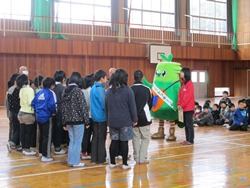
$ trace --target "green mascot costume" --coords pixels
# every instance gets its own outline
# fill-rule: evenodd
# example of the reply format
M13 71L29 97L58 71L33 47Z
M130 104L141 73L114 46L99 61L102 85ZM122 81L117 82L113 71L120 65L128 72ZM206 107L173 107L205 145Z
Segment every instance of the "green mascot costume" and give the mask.
M143 84L151 88L153 96L153 106L151 110L151 115L155 118L159 119L159 125L158 132L152 135L152 138L165 138L164 129L164 120L170 121L171 126L170 129L170 135L167 140L177 140L174 134L175 128L175 122L177 122L178 118L177 101L178 103L178 93L181 87L179 79L179 74L181 70L180 63L172 62L173 57L171 53L168 57L161 54L162 61L157 65L153 81L153 83L149 83L144 76Z

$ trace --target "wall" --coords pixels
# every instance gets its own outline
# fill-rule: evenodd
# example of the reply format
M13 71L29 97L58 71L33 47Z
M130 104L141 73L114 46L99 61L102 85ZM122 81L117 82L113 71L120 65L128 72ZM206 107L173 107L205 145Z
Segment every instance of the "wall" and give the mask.
M137 69L141 69L149 80L152 81L156 64L150 64L148 58L146 58L146 44L140 44L119 43L103 42L93 42L70 40L71 41L57 40L36 39L28 38L0 38L0 64L1 68L0 77L0 95L2 96L0 100L0 105L3 105L7 82L12 73L18 72L18 68L22 65L26 65L30 71L30 78L34 78L38 73L47 76L53 76L53 74L56 70L61 69L65 70L68 76L73 70L78 71L84 75L91 73L98 69L104 69L106 72L111 67L125 68L129 74L129 84L133 84L133 72ZM235 65L244 66L250 66L249 62L241 62L237 65L236 54L230 49L207 48L197 47L172 46L172 52L174 55L174 61L180 62L184 68L184 66L190 67L193 70L207 70L210 77L209 81L208 95L212 97L213 95L213 88L223 86L230 87L233 92L234 84L233 68Z

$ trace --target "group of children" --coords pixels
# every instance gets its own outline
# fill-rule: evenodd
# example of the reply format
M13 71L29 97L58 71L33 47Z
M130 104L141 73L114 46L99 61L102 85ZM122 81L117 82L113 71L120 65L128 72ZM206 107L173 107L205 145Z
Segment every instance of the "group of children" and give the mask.
M66 142L68 146L68 165L71 167L82 167L86 165L80 159L91 159L91 163L103 164L107 164L106 145L107 126L109 126L109 131L111 139L111 144L109 149L110 155L110 167L113 168L117 166L115 159L120 154L123 160L123 169L127 169L131 167L127 164L128 154L128 141L133 139L134 153L134 158L137 164L143 164L148 163L147 156L147 150L150 136L149 131L149 126L152 122L149 116L149 111L152 106L152 97L151 90L142 84L143 74L140 70L135 71L134 76L135 83L131 87L127 87L128 75L124 69L110 69L110 77L108 81L104 70L98 70L93 74L89 74L83 78L79 72L73 72L67 80L65 71L59 70L54 73L54 78L48 77L44 78L40 75L35 78L34 82L28 78L28 71L26 67L21 67L18 74L13 74L8 84L9 89L6 98L6 104L10 125L9 141L7 145L9 152L13 149L20 151L25 155L34 155L38 154L42 162L48 162L53 161L51 147L53 142L55 155L62 155L67 153L60 146ZM36 148L38 144L38 153Z
M199 126L208 125L206 126L215 125L221 125L229 129L230 130L238 130L247 131L250 120L249 116L250 112L250 99L244 100L246 99L242 99L238 101L238 107L236 108L235 106L228 97L228 92L224 90L223 94L223 98L220 100L219 104L213 104L211 108L211 101L207 100L203 106L203 108L200 106L198 102L195 102L195 112L193 117L194 125L195 127Z

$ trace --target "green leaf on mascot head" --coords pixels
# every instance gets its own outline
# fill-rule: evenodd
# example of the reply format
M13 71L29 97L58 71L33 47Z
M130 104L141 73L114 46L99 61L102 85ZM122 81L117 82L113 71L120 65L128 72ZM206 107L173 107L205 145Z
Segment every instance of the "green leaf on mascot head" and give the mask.
M160 54L160 58L161 57L163 61L172 62L173 56L170 52L170 54L169 54L167 58L164 54Z

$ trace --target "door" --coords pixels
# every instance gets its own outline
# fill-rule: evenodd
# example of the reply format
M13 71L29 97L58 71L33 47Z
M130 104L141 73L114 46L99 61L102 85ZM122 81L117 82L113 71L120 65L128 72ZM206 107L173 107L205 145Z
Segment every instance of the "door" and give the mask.
M202 98L207 98L208 79L207 72L208 71L199 70L195 70L191 72L191 76L194 86L195 99Z

